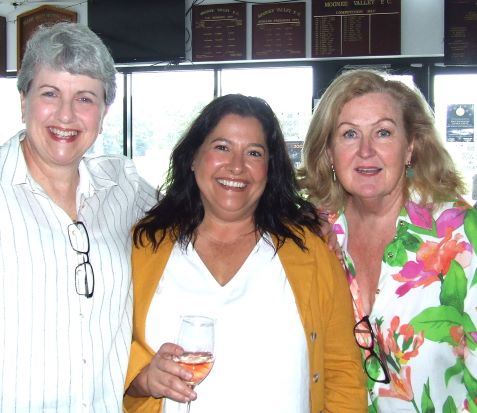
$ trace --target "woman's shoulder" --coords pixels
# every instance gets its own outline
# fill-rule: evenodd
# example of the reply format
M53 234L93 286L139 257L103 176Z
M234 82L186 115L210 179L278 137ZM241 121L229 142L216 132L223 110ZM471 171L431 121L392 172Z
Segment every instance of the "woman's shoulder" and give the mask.
M468 244L473 251L474 258L477 245L477 210L462 199L455 200L440 204L438 207L430 208L412 203L406 203L406 210L407 216L400 217L404 220L404 227L417 234L422 239L421 243L432 242L437 242L441 243L442 248L449 248L448 240L452 243Z
M320 246L325 244L323 237L319 235L311 229L305 226L289 226L289 228L295 235L299 237L303 240L304 244L307 248L316 246ZM287 239L286 243L295 244L298 249L301 249L291 239Z
M98 156L86 156L82 159L88 170L95 178L100 179L110 180L117 182L126 176L126 179L132 181L139 180L140 178L134 163L132 160L122 155L102 155Z
M157 248L154 248L153 243L149 235L146 231L140 231L135 240L133 244L133 254L140 254L146 257L158 255L164 251L171 251L176 241L173 238L173 233L171 229L166 229L164 237L157 238L156 235L156 241L160 241L158 244ZM132 230L135 231L136 227Z
M310 259L314 261L318 260L331 259L336 256L330 251L326 242L322 237L306 227L299 228L292 228L292 231L303 240L304 248L300 248L292 239L286 239L282 247L279 251L279 255L292 256L298 261L302 260L303 263Z
M468 203L462 198L450 200L436 204L423 205L413 201L408 201L405 205L405 212L412 224L425 228L431 228L433 224L441 224L452 223L455 227L460 221L463 225L463 219L467 215L474 219L477 211Z
M332 296L334 290L339 287L347 289L343 268L335 254L329 249L327 244L317 235L308 229L304 229L302 234L306 248L303 251L292 239L287 239L278 253L288 278L292 284L294 280L296 285L306 285L305 280L313 281L320 285L320 290L324 296ZM340 276L343 282L339 282Z
M6 179L11 179L11 174L8 174L8 170L14 173L13 169L16 168L17 162L19 156L23 156L23 152L20 149L20 143L24 136L26 130L22 130L15 135L4 142L0 146L0 162L2 173L2 177L7 171L8 178Z
M132 250L132 258L133 276L137 284L139 279L145 279L147 282L148 275L146 274L155 273L165 266L172 252L174 245L174 243L170 237L166 236L156 249L154 249L151 242L143 232L140 236L140 242L134 244Z

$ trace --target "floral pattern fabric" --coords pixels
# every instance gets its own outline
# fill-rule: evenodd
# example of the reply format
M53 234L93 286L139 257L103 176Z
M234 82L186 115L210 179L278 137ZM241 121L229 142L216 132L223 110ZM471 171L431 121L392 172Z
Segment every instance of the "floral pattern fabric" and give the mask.
M386 246L382 261L380 277L374 305L369 317L377 339L377 351L387 366L391 379L389 384L377 383L368 378L369 402L369 412L407 412L432 413L477 412L477 243L477 210L460 201L451 202L433 213L410 200L402 209L396 225L396 233L392 242ZM358 322L364 315L352 259L347 251L347 224L344 214L329 214L329 218L343 250L345 267L355 306L355 317ZM376 361L375 365L368 365L368 371L381 369Z

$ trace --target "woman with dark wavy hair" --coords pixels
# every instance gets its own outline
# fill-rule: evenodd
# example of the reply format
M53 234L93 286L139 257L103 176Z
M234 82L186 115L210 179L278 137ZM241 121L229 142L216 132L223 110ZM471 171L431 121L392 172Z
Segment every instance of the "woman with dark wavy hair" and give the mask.
M134 287L134 336L126 387L125 407L127 411L176 411L182 402L195 400L197 394L186 383L191 374L172 359L184 350L174 343L180 315L197 314L216 319L215 364L207 378L201 383L193 409L195 413L250 412L301 413L310 411L363 412L366 406L363 375L352 333L353 322L350 296L340 263L321 238L320 222L312 204L301 198L278 119L263 99L238 95L228 95L216 99L206 106L174 150L162 200L137 224L134 233L133 267Z

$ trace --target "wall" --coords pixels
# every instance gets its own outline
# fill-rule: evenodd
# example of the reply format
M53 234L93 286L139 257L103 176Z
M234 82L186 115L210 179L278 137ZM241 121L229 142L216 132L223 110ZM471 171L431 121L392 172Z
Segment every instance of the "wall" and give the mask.
M16 18L18 15L46 4L61 8L67 8L67 9L78 13L78 22L80 23L87 24L87 1L33 1L29 0L25 1L18 0L17 3L24 3L15 7L12 5L13 1L13 0L0 3L0 16L5 16L7 20L7 71L16 71L17 47L17 35Z
M443 55L444 51L443 39L444 35L444 0L401 0L402 17L401 22L401 51L403 56L435 56ZM0 16L7 17L7 71L16 71L16 16L27 11L48 3L59 7L68 8L78 13L78 21L87 25L87 1L37 1L27 0L16 2L24 4L16 7L12 5L13 1L9 1L0 3ZM308 41L306 49L307 56L311 56L311 17L307 22L307 37ZM250 59L251 41L251 21L247 21L247 43L248 59ZM216 4L233 2L226 0L205 0L200 4ZM307 4L307 15L311 16L311 0L304 0ZM185 11L192 4L192 0L185 0ZM190 28L190 20L189 17L186 21L186 27ZM273 0L262 0L262 3L269 3ZM191 58L190 53L186 58ZM186 50L191 48L186 46Z
M444 51L444 0L401 0L401 54L404 56L428 56L443 55ZM307 42L306 55L311 57L311 17L307 21L306 34ZM247 49L248 53L247 58L250 59L251 41L251 22L250 13L246 13L250 19L247 22ZM217 4L231 2L226 0L205 0L199 4ZM312 0L304 0L307 5L307 16L311 16L311 7ZM192 4L192 0L186 0L187 9ZM274 1L263 0L259 3L270 3ZM251 5L246 6L251 8Z

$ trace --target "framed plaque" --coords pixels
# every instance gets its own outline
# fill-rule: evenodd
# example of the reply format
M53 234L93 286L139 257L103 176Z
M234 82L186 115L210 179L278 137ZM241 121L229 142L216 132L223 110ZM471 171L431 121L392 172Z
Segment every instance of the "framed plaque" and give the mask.
M293 167L296 168L300 167L302 163L302 153L304 142L302 141L286 141L286 143L288 154L292 163Z
M212 4L210 5L198 5L192 7L192 61L198 61L242 60L246 58L246 4Z
M306 53L305 49L306 37L305 27L306 23L306 2L294 2L292 3L266 4L256 5L252 5L252 59L300 58L304 58Z
M6 72L6 18L1 16L0 17L0 76L5 76Z
M474 142L474 104L449 104L447 107L447 121L446 140L447 142L472 143Z
M27 42L35 30L42 24L51 25L62 21L71 22L77 22L77 13L73 11L47 5L45 5L29 11L28 11L17 16L17 71L20 69L21 63Z
M312 0L312 57L370 56L374 55L399 55L401 51L401 0L376 1L372 0L332 1Z
M469 64L473 65L477 64L477 0L445 0L444 36L444 63L450 65L464 65Z

